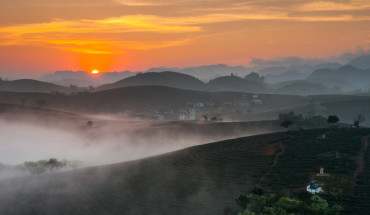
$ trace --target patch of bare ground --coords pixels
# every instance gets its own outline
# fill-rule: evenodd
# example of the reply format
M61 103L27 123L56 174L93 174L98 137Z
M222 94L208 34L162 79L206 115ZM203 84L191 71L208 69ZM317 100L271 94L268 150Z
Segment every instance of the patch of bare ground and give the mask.
M273 162L269 169L261 176L256 185L256 186L260 186L261 183L265 178L272 170L277 164L278 162L279 156L280 156L285 153L285 147L283 143L283 140L279 140L279 141L274 143L267 147L265 151L265 155L271 155L275 154ZM276 144L278 148L276 151ZM288 139L287 137L286 139ZM275 148L274 146L275 144Z

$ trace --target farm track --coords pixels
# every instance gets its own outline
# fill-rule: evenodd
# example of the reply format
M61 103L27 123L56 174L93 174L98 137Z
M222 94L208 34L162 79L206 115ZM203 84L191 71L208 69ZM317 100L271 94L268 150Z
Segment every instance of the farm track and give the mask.
M270 168L261 176L256 185L256 186L260 186L261 182L264 180L267 175L271 173L272 169L278 164L279 155L280 156L285 153L285 147L283 143L283 140L278 141L280 142L275 142L276 145L277 143L279 147L279 151L276 153L275 154L273 162ZM290 138L285 138L288 139Z
M368 139L370 138L370 135L368 135L363 138L363 144L360 150L360 152L357 158L357 167L354 173L354 177L355 179L364 171L365 161L365 155L368 148L369 143Z

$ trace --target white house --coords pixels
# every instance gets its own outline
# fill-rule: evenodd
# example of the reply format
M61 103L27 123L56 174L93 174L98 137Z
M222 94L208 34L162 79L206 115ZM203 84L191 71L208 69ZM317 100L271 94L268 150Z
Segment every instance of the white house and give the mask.
M319 183L314 180L313 179L307 187L306 190L312 194L317 194L321 192L323 192L323 191L322 187L320 187Z
M202 102L199 102L194 105L197 107L202 107L202 108L206 105Z
M190 107L180 109L179 114L179 120L195 120L196 118L196 107L194 106Z
M328 174L324 172L324 168L322 166L320 169L320 173L317 174L317 176L328 176Z

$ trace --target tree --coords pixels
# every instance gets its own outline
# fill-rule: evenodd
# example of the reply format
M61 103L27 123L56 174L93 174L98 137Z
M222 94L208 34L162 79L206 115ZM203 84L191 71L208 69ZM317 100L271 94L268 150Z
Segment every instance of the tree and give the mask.
M254 82L261 83L261 84L265 82L264 81L265 77L261 76L258 74L254 72L252 72L246 76L245 79L246 80Z
M327 122L331 124L333 127L334 123L335 123L339 122L339 118L338 117L334 115L330 115L327 119Z
M365 121L365 117L360 114L358 115L354 118L354 125L355 127L359 127L360 123L364 122Z
M51 174L52 173L54 169L58 169L63 167L67 165L67 161L65 160L59 161L55 158L51 158L46 162L46 166L49 170Z
M46 167L46 161L44 160L39 160L41 161L33 162L28 161L24 162L24 166L26 170L27 169L31 174L40 174L45 172L46 170L45 165Z
M283 120L285 121L281 122L280 126L286 128L287 128L292 125L293 125L293 122L290 120Z
M208 120L208 116L207 115L203 115L202 118L205 120L203 121L207 121Z
M87 126L91 127L93 125L93 121L89 121L91 120L87 121Z
M252 189L252 193L256 195L260 195L258 196L264 195L264 189L260 187L255 187Z
M332 207L330 207L329 203L324 199L317 195L310 196L309 200L304 201L282 196L273 193L271 194L265 194L261 195L253 194L242 195L236 200L238 204L244 211L238 214L239 215L265 214L266 215L270 214L273 215L302 214L313 215L324 214L328 215L335 214L340 214L343 209L340 205L334 203ZM305 198L309 197L309 196L305 196Z

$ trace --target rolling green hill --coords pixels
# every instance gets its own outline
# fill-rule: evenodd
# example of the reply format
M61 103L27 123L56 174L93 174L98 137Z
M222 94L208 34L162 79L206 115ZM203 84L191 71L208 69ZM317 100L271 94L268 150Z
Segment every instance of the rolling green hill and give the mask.
M30 79L21 79L17 80L11 81L6 81L0 80L0 91L24 92L32 92L49 93L52 91L64 92L68 92L72 91L69 88L54 84L44 82Z
M251 94L235 92L207 92L187 90L160 86L134 86L95 92L71 95L57 95L41 93L26 93L0 92L0 102L14 104L19 104L21 99L25 97L27 105L37 105L37 101L41 99L45 101L49 108L60 109L77 112L102 113L121 113L129 111L147 111L150 109L169 108L174 107L178 108L187 104L194 104L198 102L212 102L216 104L222 104L226 102L233 102L234 99L240 99L245 95L249 100L253 99ZM284 95L261 95L261 99L265 99L265 104L259 107L257 111L264 112L273 109L280 109L289 108L292 106L301 105L309 101L303 97Z
M37 102L41 100L45 101L45 109L54 109L63 111L80 113L101 114L140 113L145 114L151 110L157 110L172 111L173 115L173 119L177 119L178 110L185 105L191 105L200 102L210 102L214 104L209 109L208 113L219 113L223 116L240 121L276 120L279 113L294 111L297 113L306 114L311 113L325 116L337 114L343 123L353 123L353 119L356 115L361 114L370 119L370 96L342 95L301 96L270 94L257 94L260 103L254 103L253 94L234 92L208 92L196 91L172 88L161 86L135 86L95 92L70 95L59 95L43 93L0 92L0 103L15 104L20 104L22 99L26 106L38 106ZM364 125L370 125L370 120L365 120ZM202 119L200 114L197 119Z
M256 82L248 80L235 76L231 75L233 76L226 76L220 77L212 80L207 84L210 86L221 91L236 91L240 92L257 93L264 93L268 92L268 91L263 84Z
M167 71L163 72L156 72L138 73L137 75L126 78L114 83L110 84L106 84L101 86L96 89L99 90L103 90L119 88L125 87L136 86L158 85L183 89L198 90L205 91L209 91L210 89L205 83L199 80L192 76L180 73L174 72Z
M295 132L270 134L229 140L193 147L162 155L134 161L105 166L87 168L69 172L0 180L0 208L1 214L146 214L222 214L226 211L237 211L235 200L240 194L249 192L252 187L259 185L270 191L277 192L288 196L305 189L310 180L315 178L323 182L324 196L331 203L335 201L344 206L345 214L362 214L370 212L369 195L370 190L369 169L370 165L368 157L369 149L362 139L370 133L368 129L323 129L319 130L307 130ZM330 176L317 178L316 174L322 165ZM339 188L343 194L336 199L329 193ZM327 135L327 139L320 139L323 132Z

